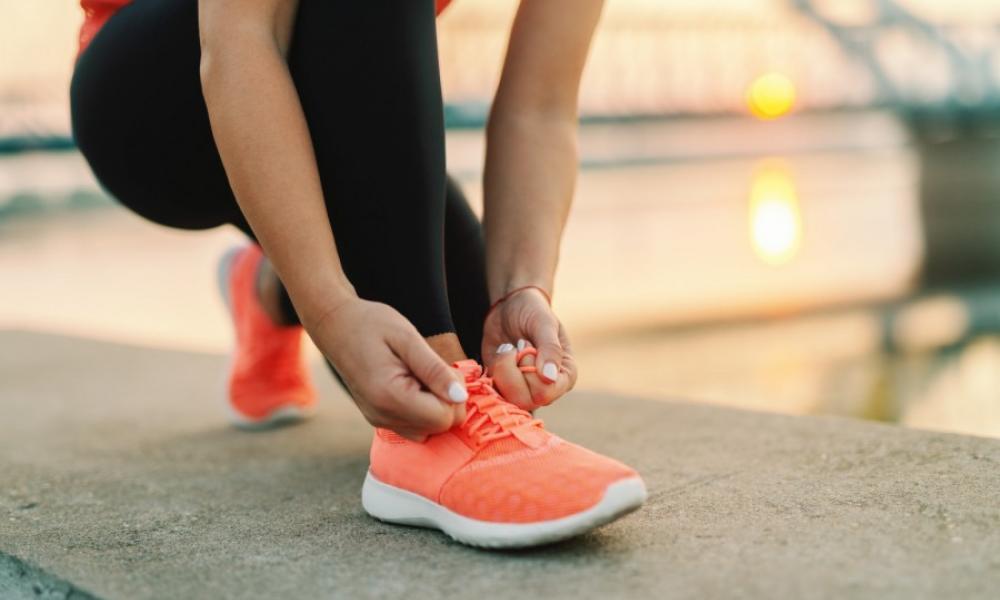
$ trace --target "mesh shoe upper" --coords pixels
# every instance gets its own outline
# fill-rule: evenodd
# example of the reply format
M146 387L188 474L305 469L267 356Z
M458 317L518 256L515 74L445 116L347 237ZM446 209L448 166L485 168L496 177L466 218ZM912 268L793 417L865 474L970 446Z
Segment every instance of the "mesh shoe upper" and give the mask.
M465 422L446 433L432 437L421 445L383 431L376 436L372 454L372 473L386 483L418 493L463 516L488 522L525 523L553 520L586 510L600 501L609 485L623 479L638 477L635 471L618 462L568 442L548 432L531 414L508 403L500 397L474 361L464 361L455 365L465 376L470 395ZM409 469L392 468L392 463L423 461ZM416 450L418 446L447 448L445 452Z
M314 405L316 396L303 361L301 348L302 326L276 326L264 311L258 300L256 289L257 274L263 255L258 246L251 244L240 251L232 260L228 280L228 295L236 336L236 343L229 381L230 402L237 411L253 419L263 418L282 406L291 405L306 407Z

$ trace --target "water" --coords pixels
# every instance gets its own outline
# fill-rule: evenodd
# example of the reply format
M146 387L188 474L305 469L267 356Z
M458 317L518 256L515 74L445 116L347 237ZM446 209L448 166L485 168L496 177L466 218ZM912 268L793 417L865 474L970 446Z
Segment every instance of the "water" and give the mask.
M556 298L558 310L573 337L582 371L580 387L799 414L832 414L894 422L910 426L1000 436L1000 293L990 276L990 235L955 236L955 230L974 232L959 217L987 232L1000 214L990 173L997 144L989 139L932 146L932 152L893 116L879 111L796 117L768 125L737 118L681 120L586 127L582 134L583 170L576 205L566 234ZM0 299L0 325L194 351L224 352L231 335L213 283L214 260L240 236L229 229L198 233L174 231L148 224L108 202L79 202L95 191L78 156L65 154L10 157L0 161L0 184L21 189L22 208L0 215L0 270L6 281ZM478 206L482 137L474 131L449 133L449 160ZM981 263L958 278L941 277L972 257ZM32 169L44 185L24 192Z

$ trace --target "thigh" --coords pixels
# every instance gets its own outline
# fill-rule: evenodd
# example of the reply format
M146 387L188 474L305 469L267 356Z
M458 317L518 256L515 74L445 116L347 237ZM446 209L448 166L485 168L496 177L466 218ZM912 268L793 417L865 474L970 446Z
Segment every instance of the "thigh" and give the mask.
M432 199L439 218L445 195L445 178L443 105L438 64L434 0L300 0L288 63L311 132L322 181L329 202L339 209L352 209L369 216L394 217L404 213L421 217ZM414 198L410 202L397 201L399 196Z
M226 177L213 140L199 80L200 46L198 27L197 0L133 0L110 19L78 60L71 86L73 131L78 145L102 185L125 206L155 222L182 228L207 228L227 222L243 222Z

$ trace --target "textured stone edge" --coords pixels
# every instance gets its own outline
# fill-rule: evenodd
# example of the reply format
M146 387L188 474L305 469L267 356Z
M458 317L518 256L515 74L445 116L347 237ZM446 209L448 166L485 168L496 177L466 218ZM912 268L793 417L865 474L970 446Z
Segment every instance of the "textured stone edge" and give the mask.
M61 600L98 600L97 597L69 582L52 575L13 556L0 551L0 598L13 600L30 599Z

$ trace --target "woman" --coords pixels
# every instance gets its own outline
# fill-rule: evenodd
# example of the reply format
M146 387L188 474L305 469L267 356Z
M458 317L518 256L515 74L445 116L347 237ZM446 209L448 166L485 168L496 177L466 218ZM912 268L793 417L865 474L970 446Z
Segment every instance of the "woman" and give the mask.
M437 527L463 542L488 546L532 545L576 535L636 508L646 497L641 478L626 466L558 439L528 412L552 402L573 387L577 373L567 338L549 302L561 235L575 183L576 108L579 79L603 0L521 0L487 131L484 222L482 227L445 171L443 119L434 19L447 0L297 0L81 0L87 15L71 91L74 135L98 179L125 206L156 223L190 230L233 224L255 241L222 260L222 286L235 323L237 343L229 384L229 405L237 424L255 428L306 415L316 400L298 352L303 328L336 369L363 415L377 428L362 497L367 512L384 520ZM474 359L480 356L492 379Z

